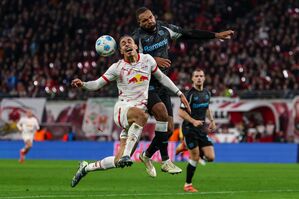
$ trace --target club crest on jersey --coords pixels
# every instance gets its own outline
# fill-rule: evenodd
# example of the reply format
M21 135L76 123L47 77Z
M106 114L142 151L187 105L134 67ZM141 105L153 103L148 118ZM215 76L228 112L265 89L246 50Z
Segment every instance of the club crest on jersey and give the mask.
M137 74L131 78L128 79L128 83L131 84L131 83L136 84L141 84L142 82L147 80L147 81L149 80L148 77L140 74Z
M158 31L158 34L161 36L165 35L164 34L164 32L165 31L162 30Z

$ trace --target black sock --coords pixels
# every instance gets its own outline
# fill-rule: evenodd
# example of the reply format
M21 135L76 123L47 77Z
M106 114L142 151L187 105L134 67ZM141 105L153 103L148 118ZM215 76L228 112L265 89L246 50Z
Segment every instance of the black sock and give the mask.
M160 140L159 147L162 160L163 161L165 161L169 159L168 150L168 144L169 134L166 132L159 132L160 134Z
M193 166L189 163L188 162L187 168L186 183L191 184L192 183L192 179L194 175L196 169L197 168Z
M159 150L158 141L159 143L159 131L157 134L155 131L155 136L149 146L145 153L146 156L150 158L151 158L154 153Z

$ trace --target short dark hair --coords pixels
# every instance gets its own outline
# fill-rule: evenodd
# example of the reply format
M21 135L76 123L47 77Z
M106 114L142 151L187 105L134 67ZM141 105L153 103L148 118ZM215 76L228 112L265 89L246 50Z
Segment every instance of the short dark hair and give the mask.
M139 18L140 14L144 13L145 11L149 10L151 10L146 7L141 7L137 9L135 15L136 13L136 20L139 21Z
M134 42L135 42L133 37L130 35L126 34L122 36L121 36L118 42L118 46L120 50L120 43L123 38L128 37L132 38Z
M192 73L192 77L193 77L195 72L201 72L201 70L204 74L205 76L205 72L201 67L200 69L199 67L195 69Z

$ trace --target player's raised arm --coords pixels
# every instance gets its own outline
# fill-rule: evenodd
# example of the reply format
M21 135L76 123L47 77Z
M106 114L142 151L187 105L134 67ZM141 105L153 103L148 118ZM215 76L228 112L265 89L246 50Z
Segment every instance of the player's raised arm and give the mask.
M182 33L182 37L181 35L180 39L193 39L197 40L208 39L213 39L215 38L224 40L229 39L231 39L231 37L234 33L234 31L233 30L229 30L216 33L207 31L199 30L183 30Z

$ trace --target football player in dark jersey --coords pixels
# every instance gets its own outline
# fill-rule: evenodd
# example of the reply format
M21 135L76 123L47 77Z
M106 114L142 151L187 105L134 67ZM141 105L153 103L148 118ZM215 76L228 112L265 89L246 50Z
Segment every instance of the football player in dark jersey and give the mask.
M136 10L136 17L139 27L134 31L133 36L134 39L139 48L139 52L152 55L163 72L167 75L171 62L168 58L168 51L170 40L181 39L193 39L198 40L219 38L217 39L230 39L235 32L231 30L217 33L207 31L195 30L187 30L175 25L165 23L161 21L156 21L156 20L152 12L147 8L143 7ZM150 82L148 104L148 111L156 118L155 136L146 152L141 153L140 158L144 163L148 171L153 170L154 168L150 158L158 150L160 150L162 161L162 171L172 174L180 173L182 170L173 164L169 159L167 148L168 146L168 139L173 131L173 114L170 97L166 88L160 85L155 78L152 78Z
M192 77L193 87L188 91L186 96L189 102L191 109L191 115L187 112L184 105L182 103L179 111L179 115L183 120L182 131L185 138L185 142L188 149L190 155L189 160L187 167L187 174L186 181L183 189L187 192L198 192L192 185L192 179L197 165L200 158L200 155L204 156L207 161L214 161L215 155L213 144L207 134L209 132L215 131L216 127L212 112L209 108L210 98L211 96L209 91L203 87L205 79L205 75L203 70L198 69L193 72ZM210 123L206 123L206 117L207 117Z

